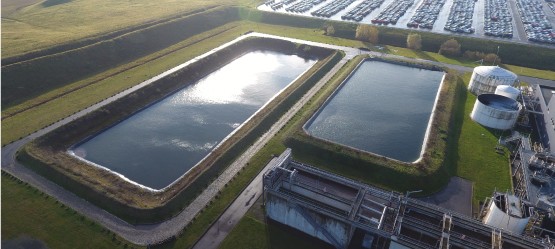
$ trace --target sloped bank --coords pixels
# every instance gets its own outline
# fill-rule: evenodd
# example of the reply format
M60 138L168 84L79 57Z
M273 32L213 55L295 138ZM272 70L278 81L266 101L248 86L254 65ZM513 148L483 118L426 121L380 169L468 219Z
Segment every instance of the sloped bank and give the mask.
M296 44L288 41L264 38L249 38L233 44L188 66L177 72L137 91L67 125L59 128L27 145L18 155L18 159L37 172L72 192L119 217L132 223L148 223L155 222L171 217L181 210L193 199L239 155L262 134L333 66L343 57L340 53L327 49ZM169 94L197 81L201 78L228 63L243 54L255 50L267 50L319 59L316 64L269 103L266 108L260 111L236 133L224 142L203 161L177 182L161 192L152 192L129 183L118 176L100 168L90 166L66 153L67 149L74 144L116 123Z
M447 152L448 134L452 120L453 99L457 90L457 76L452 72L447 71L441 85L433 114L423 152L420 159L413 163L403 162L372 153L341 145L311 136L302 128L333 93L337 87L349 77L348 75L336 81L326 89L319 99L315 100L299 120L293 125L291 134L284 141L285 145L293 149L298 160L317 163L327 170L385 188L403 191L421 189L428 193L436 191L446 184L450 175L448 166L443 163ZM374 60L431 70L445 70L435 66L402 61L374 58Z

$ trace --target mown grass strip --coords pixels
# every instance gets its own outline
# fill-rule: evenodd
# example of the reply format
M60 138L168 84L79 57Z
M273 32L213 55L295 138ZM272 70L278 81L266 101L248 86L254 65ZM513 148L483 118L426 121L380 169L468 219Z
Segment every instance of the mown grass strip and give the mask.
M145 248L131 244L93 221L92 221L56 200L24 182L2 171L1 181L2 189L2 222L1 226L2 234L2 241L13 239L23 235L43 241L50 248L66 248L70 249L77 248Z
M468 73L459 78L457 83L462 91L458 91L455 100L456 107L453 118L456 120L450 129L450 140L453 140L449 147L446 160L446 164L451 166L456 175L474 182L474 189L473 202L475 210L479 202L490 196L495 189L502 191L511 189L511 182L508 152L506 150L504 155L496 153L495 148L501 135L505 136L509 135L509 133L487 128L478 124L470 119L470 115L477 97L465 90L472 74Z

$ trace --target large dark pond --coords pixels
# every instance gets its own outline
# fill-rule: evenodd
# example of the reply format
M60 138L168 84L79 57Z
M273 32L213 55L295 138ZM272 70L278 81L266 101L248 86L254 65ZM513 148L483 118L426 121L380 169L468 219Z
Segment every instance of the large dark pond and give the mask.
M376 61L365 61L360 66L316 116L305 126L310 135L337 143L407 162L412 162L419 158L425 134L440 83L444 72L431 71Z
M216 71L195 84L185 88L147 108L74 148L73 152L78 156L116 172L137 183L155 189L160 189L166 187L203 159L218 144L296 78L316 62L295 56L271 52L255 51L244 55Z

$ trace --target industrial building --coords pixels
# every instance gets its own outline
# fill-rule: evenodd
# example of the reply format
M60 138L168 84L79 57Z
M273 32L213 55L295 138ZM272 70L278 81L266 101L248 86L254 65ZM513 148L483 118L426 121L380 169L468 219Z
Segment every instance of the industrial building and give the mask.
M380 189L303 164L292 160L291 150L287 149L284 153L270 162L271 169L265 173L263 180L264 192L263 196L267 217L274 221L281 223L324 241L338 248L510 248L555 248L549 239L525 236L515 232L484 224L480 221L434 205L397 193ZM490 220L497 223L507 210L502 198L492 198L492 202L500 213L493 214ZM353 239L356 234L361 239Z
M469 83L468 90L476 96L487 93L494 93L498 85L507 85L511 86L515 83L517 79L517 75L509 71L504 69L497 66L479 66L474 69Z

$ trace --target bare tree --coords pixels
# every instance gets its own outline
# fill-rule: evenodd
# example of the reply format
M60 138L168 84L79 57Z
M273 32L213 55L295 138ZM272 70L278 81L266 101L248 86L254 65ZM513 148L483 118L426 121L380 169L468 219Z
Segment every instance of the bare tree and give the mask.
M328 24L325 31L326 35L331 36L333 36L335 34L335 30L333 26L334 25L329 24L329 26Z

